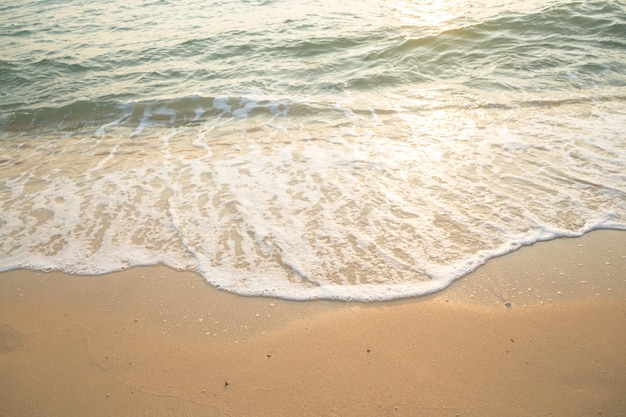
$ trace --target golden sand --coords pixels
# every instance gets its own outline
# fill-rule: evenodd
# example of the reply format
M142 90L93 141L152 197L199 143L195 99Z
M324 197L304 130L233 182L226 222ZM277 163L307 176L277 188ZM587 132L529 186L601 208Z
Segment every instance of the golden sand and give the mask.
M0 416L11 416L458 416L626 416L626 232L598 231L577 239L563 239L534 245L493 261L438 294L393 302L364 304L325 301L301 302L236 296L211 288L198 275L158 267L136 268L105 276L82 277L27 271L11 271L0 274Z

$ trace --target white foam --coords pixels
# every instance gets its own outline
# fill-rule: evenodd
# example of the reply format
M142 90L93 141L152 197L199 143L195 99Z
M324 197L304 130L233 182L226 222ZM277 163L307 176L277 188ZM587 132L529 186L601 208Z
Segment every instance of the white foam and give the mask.
M225 97L221 97L219 98L215 98L213 102L213 107L217 109L221 110L226 113L230 113L232 107L228 104L229 98Z
M48 142L34 150L2 141L0 153L11 160L25 160L20 172L1 179L3 214L0 224L0 268L58 269L73 273L95 274L157 263L198 271L211 284L240 294L273 296L294 299L329 298L370 301L412 296L438 291L493 257L505 254L523 245L560 236L576 236L598 227L626 229L626 157L620 137L626 122L621 112L606 112L581 118L581 107L560 106L549 111L484 109L462 100L448 110L415 110L412 106L425 100L420 96L391 99L384 109L372 108L372 99L354 97L330 106L296 103L286 99L251 95L240 99L214 98L213 107L223 112L212 118L196 107L196 118L203 117L204 124L175 127L152 121L153 115L165 116L170 123L181 119L169 106L147 106L137 126L107 125L106 137L90 143L67 139ZM63 146L66 153L50 153L54 146Z
M125 105L123 106L118 106L123 112L121 116L117 119L111 122L102 125L96 130L96 135L105 135L107 128L118 126L125 120L132 115L133 110L132 105Z
M161 106L154 110L153 114L157 115L168 116L169 118L169 123L173 123L176 121L177 115L175 111L171 109L164 105Z

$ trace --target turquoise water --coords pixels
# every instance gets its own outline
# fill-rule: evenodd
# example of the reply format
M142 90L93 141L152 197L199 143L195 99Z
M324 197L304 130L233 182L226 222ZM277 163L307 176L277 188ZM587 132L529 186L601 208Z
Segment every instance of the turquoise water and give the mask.
M598 228L626 229L626 5L617 1L424 1L212 1L113 1L105 3L57 1L4 1L0 10L0 270L24 268L94 274L159 263L200 273L211 285L244 295L265 295L295 299L328 298L367 300L407 297L440 290L489 259L540 240L579 235Z

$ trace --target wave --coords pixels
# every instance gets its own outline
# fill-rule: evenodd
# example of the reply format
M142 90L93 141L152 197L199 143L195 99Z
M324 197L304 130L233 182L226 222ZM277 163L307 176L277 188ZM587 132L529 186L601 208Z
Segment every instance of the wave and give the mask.
M576 88L608 83L612 85L626 85L622 62L623 53L626 49L626 43L621 35L625 29L626 10L617 3L605 2L585 3L551 5L532 13L501 13L482 20L468 22L464 20L441 31L423 31L421 27L408 31L400 38L381 49L371 51L363 58L368 62L393 62L392 71L409 75L412 83L428 80L457 79L464 84L471 85L482 78L479 69L483 69L486 77L493 80L505 80L529 91L567 87L570 82ZM568 80L567 74L575 74L576 81ZM540 80L538 75L547 75ZM508 82L500 82L501 87Z
M625 8L621 1L512 0L501 6L487 0L455 2L454 9L440 3L428 20L426 2L400 3L321 0L315 2L218 0L209 7L199 0L185 2L79 3L68 9L66 1L36 0L1 9L15 26L0 29L4 49L0 67L0 191L2 203L0 269L23 267L95 274L153 262L197 271L215 286L248 295L261 294L292 298L390 299L438 290L490 258L540 240L579 235L595 228L626 228L625 158L623 132L626 125Z
M626 74L623 63L626 41L622 35L626 30L626 9L618 1L596 2L550 3L530 10L512 11L495 8L498 12L485 16L475 15L457 16L440 26L400 25L379 17L369 23L352 23L347 15L316 12L274 19L261 25L236 26L179 34L165 40L130 43L121 41L109 50L96 50L86 42L76 44L76 54L37 54L32 62L22 58L0 63L0 74L5 84L0 99L0 109L5 112L32 113L32 109L74 105L79 102L148 101L155 97L181 97L202 90L202 95L229 96L245 90L263 90L267 95L312 97L345 92L368 93L409 86L413 88L439 82L448 82L472 88L511 91L577 90L605 86L626 86ZM38 40L34 30L30 35L24 32L24 42ZM136 36L146 35L149 28L137 25ZM73 109L74 113L89 112L89 103L84 111ZM15 45L12 53L21 56ZM113 29L123 24L116 21ZM272 3L266 7L279 7Z
M195 124L200 120L227 115L241 118L253 113L264 112L270 114L279 112L287 106L293 107L293 103L287 99L240 97L211 97L190 96L177 98L121 103L114 101L78 101L61 107L45 107L8 112L0 115L0 129L6 131L69 131L91 127L96 129L106 125L135 126L142 124L157 126L177 126Z
M197 125L212 119L241 119L262 115L268 118L283 116L296 117L313 116L327 112L349 112L355 115L363 115L395 113L399 110L390 109L370 103L352 103L349 109L340 108L336 102L330 102L266 95L260 93L240 96L201 96L197 95L141 101L134 101L122 103L114 100L92 101L79 101L63 106L55 107L25 108L18 111L0 113L0 131L13 132L27 131L50 132L68 132L83 130L104 133L107 127L119 126L126 127L176 127ZM479 97L466 97L466 101L438 101L418 100L416 104L405 104L402 111L421 112L426 111L475 109L482 108L489 109L540 108L605 103L626 103L626 95L606 93L599 94L583 92L576 95L556 96L548 95L529 98L519 98L505 102L490 101ZM354 79L353 83L366 83L368 78Z

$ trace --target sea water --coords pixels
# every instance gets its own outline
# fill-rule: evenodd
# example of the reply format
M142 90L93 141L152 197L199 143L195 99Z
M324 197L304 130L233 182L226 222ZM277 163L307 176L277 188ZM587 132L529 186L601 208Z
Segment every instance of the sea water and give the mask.
M240 294L302 299L384 300L438 291L490 259L529 244L562 236L577 236L598 228L626 229L626 6L622 1L458 0L392 1L268 0L161 1L5 0L0 7L0 269L59 270L75 274L99 274L136 266L162 263L174 268L197 271L212 285Z

